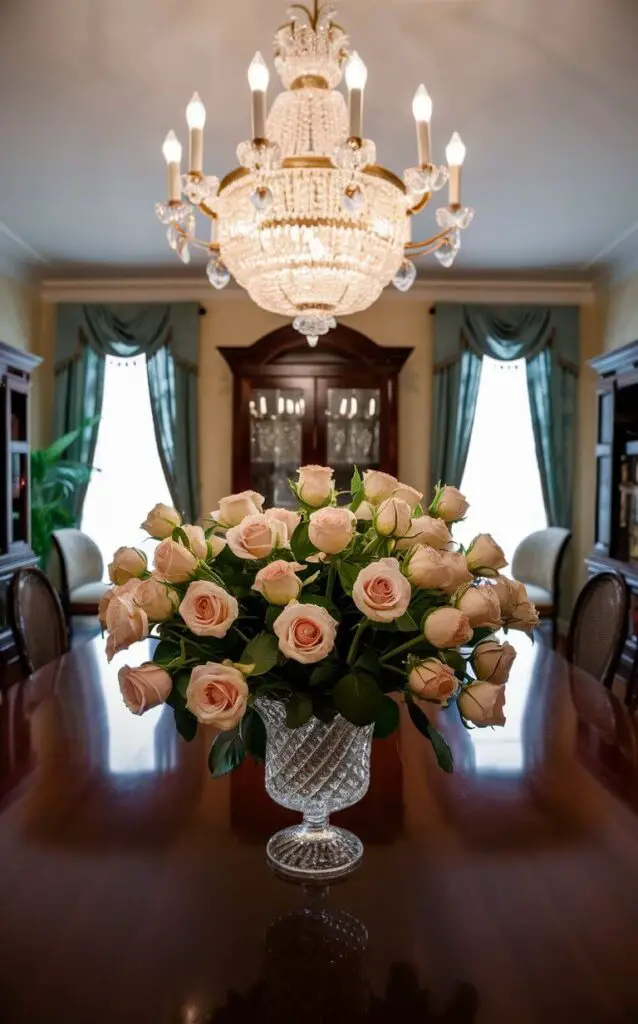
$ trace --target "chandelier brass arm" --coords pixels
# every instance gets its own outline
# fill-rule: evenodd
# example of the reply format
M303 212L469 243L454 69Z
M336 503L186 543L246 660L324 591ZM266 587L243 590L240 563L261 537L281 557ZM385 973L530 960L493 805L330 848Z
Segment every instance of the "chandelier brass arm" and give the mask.
M438 244L448 238L451 230L447 228L428 238L418 242L407 242L404 247L407 256L419 256L428 254L428 250L433 252L438 246Z

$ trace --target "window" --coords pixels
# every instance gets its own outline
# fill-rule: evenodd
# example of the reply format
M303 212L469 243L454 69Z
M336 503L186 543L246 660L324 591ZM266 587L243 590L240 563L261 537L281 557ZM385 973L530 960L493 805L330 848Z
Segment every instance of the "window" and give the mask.
M530 533L548 527L533 433L527 385L525 360L503 362L484 356L483 361L473 430L461 489L471 503L466 521L455 525L454 539L467 546L475 535L482 532L490 533L503 548L509 564L519 542Z
M150 509L159 502L171 505L172 501L158 454L152 417L145 356L125 360L110 357L106 358L103 403L94 461L95 470L89 484L83 511L81 528L99 545L106 567L116 549L123 545L137 547L146 552L150 562L154 545L140 526Z

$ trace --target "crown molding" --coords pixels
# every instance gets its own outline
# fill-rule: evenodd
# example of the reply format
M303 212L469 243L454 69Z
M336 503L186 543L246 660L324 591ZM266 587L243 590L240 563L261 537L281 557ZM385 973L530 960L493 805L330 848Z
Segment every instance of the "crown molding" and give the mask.
M550 304L561 305L577 305L593 303L596 297L596 285L590 281L571 281L552 278L516 278L495 275L491 276L419 278L409 293L401 293L390 287L383 294L383 300L417 301ZM54 303L165 302L193 301L208 305L220 302L237 301L249 301L246 292L238 287L230 287L221 292L215 292L202 274L195 278L111 278L87 280L77 279L46 279L41 282L41 298Z

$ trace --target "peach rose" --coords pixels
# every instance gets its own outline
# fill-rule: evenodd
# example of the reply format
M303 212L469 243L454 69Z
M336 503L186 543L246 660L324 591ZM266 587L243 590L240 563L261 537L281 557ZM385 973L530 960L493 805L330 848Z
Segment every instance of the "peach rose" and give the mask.
M451 572L444 560L443 553L427 545L417 545L404 564L404 573L413 585L421 589L444 589L449 585L451 578Z
M261 513L263 509L264 497L256 492L248 490L221 498L219 504L219 509L211 513L211 518L217 521L220 526L227 528L238 526L247 516L251 516Z
M138 668L123 666L118 673L118 678L120 689L125 705L133 714L140 715L146 711L162 704L166 701L172 690L172 681L170 676L163 668L153 663L146 663Z
M282 606L297 598L302 588L302 582L295 573L305 567L297 563L277 559L257 572L252 589L263 595L268 602L275 605Z
M447 606L435 609L428 614L424 624L424 636L435 648L452 648L466 643L471 639L473 632L467 616L458 609Z
M395 496L383 500L378 507L374 522L376 532L382 537L402 537L409 532L411 525L411 508L408 502Z
M299 513L289 509L274 507L265 511L265 517L268 522L276 521L285 527L286 533L286 538L289 542L297 527L301 521L301 516Z
M220 586L212 582L202 580L193 582L189 586L179 608L179 614L192 632L200 636L224 637L239 614L238 601Z
M314 465L309 465L299 468L298 473L297 492L301 501L310 506L315 507L321 506L333 498L334 492L333 470L329 467L325 467Z
M517 653L514 647L508 642L501 644L494 640L488 639L478 644L474 650L471 660L472 667L478 679L496 685L503 685L508 681L512 665Z
M441 556L444 564L448 570L450 577L449 581L443 588L448 594L452 594L463 584L472 580L472 576L467 566L467 562L465 556L460 552L442 551Z
M497 576L491 581L499 600L503 622L507 628L516 629L530 633L538 625L539 617L536 609L529 599L525 586L518 581L501 576Z
M183 545L171 539L167 538L158 545L154 554L155 574L157 578L171 583L184 582L190 579L197 570L198 558Z
M436 658L429 658L412 668L408 677L408 687L418 698L445 703L453 696L457 689L459 684L452 668Z
M233 527L227 531L226 540L231 550L237 557L248 560L257 560L266 558L277 548L289 548L289 542L287 538L287 530L284 524L275 519L269 522L262 513L246 516L239 525Z
M405 484L399 483L398 487L393 492L391 496L407 502L412 512L422 500L423 494L415 488Z
M495 576L498 570L504 568L508 564L502 549L489 534L479 534L471 543L466 553L467 566L473 574L483 576Z
M167 584L159 580L154 575L140 583L135 595L135 600L145 611L149 620L153 622L162 622L170 618L177 609L179 602L179 597L176 591Z
M470 685L463 689L458 699L458 707L464 719L478 726L505 725L504 707L505 703L505 686L482 681Z
M366 470L363 474L363 485L365 498L371 505L376 505L392 495L399 485L398 480L392 475L376 470Z
M469 508L469 504L463 494L457 488L447 485L441 489L431 507L432 514L442 519L447 523L454 523L464 518Z
M273 629L279 641L279 648L285 656L303 664L315 663L326 657L334 648L336 633L338 624L325 608L311 604L301 604L293 600L287 605L274 622Z
M426 515L412 519L410 528L405 537L397 542L398 550L404 550L415 544L429 545L439 550L444 550L451 541L451 536L448 528L443 520L434 518Z
M102 629L106 628L106 616L109 604L117 592L118 587L111 587L103 593L98 605L98 618Z
M369 502L364 500L360 504L355 513L357 520L362 521L371 521L374 517L374 508Z
M208 537L208 560L216 558L224 549L227 545L227 541L222 537L213 534Z
M354 536L356 527L356 517L349 509L341 507L326 507L313 512L309 518L309 539L316 548L328 554L335 554L343 551L350 543Z
M398 560L394 558L384 558L368 565L359 572L354 584L352 598L359 611L370 620L377 622L391 622L402 616L407 610L411 597L410 583L402 573Z
M150 511L145 521L141 524L141 528L147 531L153 538L161 540L171 536L174 529L181 525L182 520L178 511L172 507L159 503Z
M246 710L249 689L245 679L241 672L231 665L208 662L193 668L186 692L186 707L201 723L214 726L220 730L225 731L234 728L243 717Z
M136 602L134 593L129 592L123 593L116 591L109 602L106 612L106 627L108 631L108 635L106 647L107 659L111 661L115 653L127 648L133 643L143 639L149 635L149 626L147 614Z
M485 627L495 631L501 627L501 611L497 595L491 585L483 585L465 584L458 592L455 602L455 606L466 614L472 627L477 628Z
M208 557L209 550L204 531L202 527L198 525L184 524L182 528L188 539L192 553L199 559L204 560Z
M141 551L135 548L121 547L114 553L113 560L108 567L108 571L111 582L117 585L121 585L133 578L137 578L143 575L147 569L147 562L146 555Z

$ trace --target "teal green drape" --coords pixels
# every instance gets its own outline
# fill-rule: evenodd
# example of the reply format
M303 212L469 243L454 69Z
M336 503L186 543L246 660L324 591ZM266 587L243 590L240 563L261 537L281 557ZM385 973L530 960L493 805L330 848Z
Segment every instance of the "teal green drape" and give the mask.
M98 355L80 337L76 353L56 363L54 377L55 398L54 415L54 437L57 438L76 428L85 420L94 419L100 412L102 407L104 378L104 360ZM97 421L86 428L75 443L68 449L65 458L71 461L91 466L94 456L99 426ZM75 520L79 519L88 485L84 485L73 494L68 502L69 510Z
M159 454L174 503L189 521L195 521L199 513L197 382L198 350L198 305L189 304L166 304L66 305L59 308L56 336L56 384L55 388L56 430L63 421L66 429L71 429L88 416L100 411L103 391L104 361L107 355L132 358L141 354L146 355L151 405ZM98 425L83 441L83 451L69 456L90 460L94 453ZM84 498L84 494L78 496L75 512L79 516Z
M574 450L579 352L578 309L570 307L501 307L449 305L436 306L434 389L432 439L432 479L460 485L467 457L479 386L481 361L484 355L503 360L526 359L528 389L535 442L548 521L552 525L570 526L572 518Z

